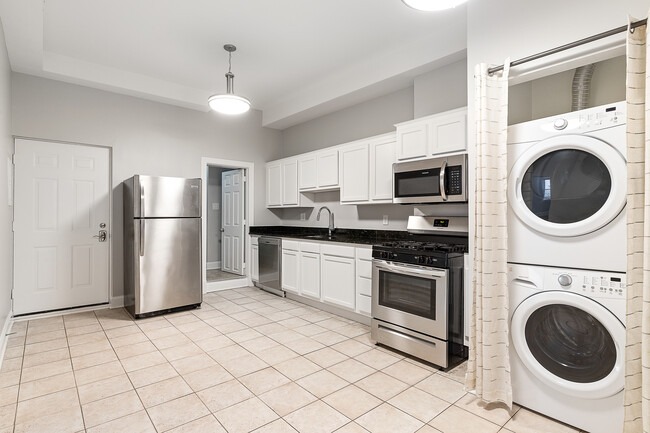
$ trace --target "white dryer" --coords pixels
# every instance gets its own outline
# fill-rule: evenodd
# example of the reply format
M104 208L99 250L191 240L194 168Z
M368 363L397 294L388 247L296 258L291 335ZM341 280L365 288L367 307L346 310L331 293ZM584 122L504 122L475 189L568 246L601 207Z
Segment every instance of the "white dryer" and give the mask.
M508 188L508 262L517 263L624 272L626 268L626 241L625 212L626 196L625 103L621 102L510 126L508 130L508 165L509 169Z
M622 431L624 414L623 403L625 339L625 274L524 265L509 264L510 322L510 359L514 401L523 406L592 433L618 433Z

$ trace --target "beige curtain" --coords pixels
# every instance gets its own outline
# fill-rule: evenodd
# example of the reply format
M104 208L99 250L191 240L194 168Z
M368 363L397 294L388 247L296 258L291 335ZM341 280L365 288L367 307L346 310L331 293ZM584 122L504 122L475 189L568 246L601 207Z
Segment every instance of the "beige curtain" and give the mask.
M465 389L475 390L478 397L488 402L501 402L512 407L512 391L510 374L508 317L509 305L507 274L507 196L507 124L509 59L505 59L505 70L490 77L487 72L488 64L476 65L475 76L476 143L475 232L473 287L474 291L470 335L470 350Z
M649 89L646 85L648 78L646 41L647 25L628 31L627 46L627 183L627 296L626 341L625 418L624 433L650 433L650 194L645 193L650 190L650 148L649 135L645 133L650 129L648 107L646 103Z

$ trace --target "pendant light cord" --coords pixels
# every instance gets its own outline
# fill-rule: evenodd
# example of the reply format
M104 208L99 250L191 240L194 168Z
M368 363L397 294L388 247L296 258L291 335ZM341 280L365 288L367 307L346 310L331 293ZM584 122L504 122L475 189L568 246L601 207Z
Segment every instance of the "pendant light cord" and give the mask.
M232 53L233 52L229 51L229 73L231 73L231 59Z

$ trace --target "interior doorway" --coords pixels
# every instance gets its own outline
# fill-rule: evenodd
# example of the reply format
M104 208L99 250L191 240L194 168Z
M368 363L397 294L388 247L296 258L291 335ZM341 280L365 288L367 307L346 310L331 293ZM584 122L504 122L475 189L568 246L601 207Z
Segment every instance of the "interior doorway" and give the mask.
M243 266L245 262L243 257L244 245L245 182L244 169L215 166L208 166L207 201L207 265L206 278L208 282L222 281L239 278L245 274Z
M247 264L250 251L247 233L251 222L249 215L252 205L252 177L253 167L252 163L203 158L204 200L204 292L250 285L250 274Z

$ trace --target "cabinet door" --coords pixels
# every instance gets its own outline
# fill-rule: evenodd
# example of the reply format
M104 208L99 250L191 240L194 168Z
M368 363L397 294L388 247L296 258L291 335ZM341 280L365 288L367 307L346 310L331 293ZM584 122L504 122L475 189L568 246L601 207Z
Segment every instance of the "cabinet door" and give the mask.
M299 283L301 295L311 297L316 299L320 299L320 254L309 252L300 252L300 264L299 262L300 272Z
M395 160L395 139L390 139L370 143L370 200L381 200L392 201L392 197L393 193L392 188L392 167Z
M441 153L456 151L461 151L466 149L466 135L467 131L466 120L466 111L445 115L431 119L429 123L430 154L435 155Z
M426 122L397 126L397 160L403 160L421 157L426 157L428 152L428 127Z
M282 167L280 163L275 164L268 164L266 168L267 174L267 207L276 206L282 206Z
M259 281L259 250L258 245L251 245L251 279L255 282Z
M298 251L283 249L282 252L282 288L287 291L299 293L298 283L299 273L299 255Z
M319 152L317 156L317 166L318 188L331 188L339 185L339 159L338 150L329 150L327 151Z
M298 161L296 159L282 163L282 205L285 206L298 205Z
M306 190L313 189L317 187L317 159L315 154L312 154L302 157L298 160L298 184L300 190Z
M336 305L354 310L356 293L355 284L355 259L351 258L334 256L323 254L321 260L321 282L322 300Z
M345 146L340 150L341 156L340 160L342 173L341 178L341 183L340 202L351 202L368 201L369 197L369 160L368 143Z

